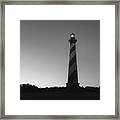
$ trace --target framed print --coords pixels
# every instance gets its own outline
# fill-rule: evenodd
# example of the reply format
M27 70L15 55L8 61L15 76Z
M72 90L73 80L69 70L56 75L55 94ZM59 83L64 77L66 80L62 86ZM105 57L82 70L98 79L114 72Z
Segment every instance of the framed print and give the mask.
M1 2L1 42L1 81L1 119L7 119L70 119L119 119L119 58L119 1L83 1L79 0L80 1L8 1Z

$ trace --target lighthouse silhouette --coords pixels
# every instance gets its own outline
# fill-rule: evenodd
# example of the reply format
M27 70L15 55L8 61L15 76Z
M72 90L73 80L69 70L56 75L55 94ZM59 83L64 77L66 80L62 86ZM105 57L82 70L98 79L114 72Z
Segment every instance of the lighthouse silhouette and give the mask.
M66 83L67 88L78 88L79 87L78 78L77 64L76 49L76 44L77 40L75 38L75 34L73 33L71 34L70 35L70 39L69 40L70 46L69 61L68 76L68 83Z

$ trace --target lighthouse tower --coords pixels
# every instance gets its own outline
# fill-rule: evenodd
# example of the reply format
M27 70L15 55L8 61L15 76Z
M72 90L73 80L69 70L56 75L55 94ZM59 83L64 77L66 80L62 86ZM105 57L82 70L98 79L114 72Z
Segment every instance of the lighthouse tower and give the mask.
M69 61L68 76L68 83L66 84L68 88L78 88L79 87L78 78L77 65L76 50L76 44L77 40L75 38L75 34L73 33L71 34L70 35L70 40L69 38L70 48Z

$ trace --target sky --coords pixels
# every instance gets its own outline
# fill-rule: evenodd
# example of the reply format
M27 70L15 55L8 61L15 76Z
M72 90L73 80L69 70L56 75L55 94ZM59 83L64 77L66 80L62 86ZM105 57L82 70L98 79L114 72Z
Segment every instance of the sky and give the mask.
M55 86L59 87L66 86L68 79L69 54L70 48L68 40L70 39L70 34L74 32L77 40L76 47L78 74L78 81L80 84L80 86L89 86L96 87L100 86L100 21L98 20L21 20L20 23L20 83L23 84L29 83L30 84L35 85L42 88L43 87L55 87Z

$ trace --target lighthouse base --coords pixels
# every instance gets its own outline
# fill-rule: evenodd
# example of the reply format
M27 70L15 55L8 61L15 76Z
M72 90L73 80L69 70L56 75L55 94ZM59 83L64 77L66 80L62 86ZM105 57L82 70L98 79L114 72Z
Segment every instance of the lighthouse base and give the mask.
M74 89L79 88L79 83L71 83L73 84L69 83L66 83L66 87L69 88L76 88Z

